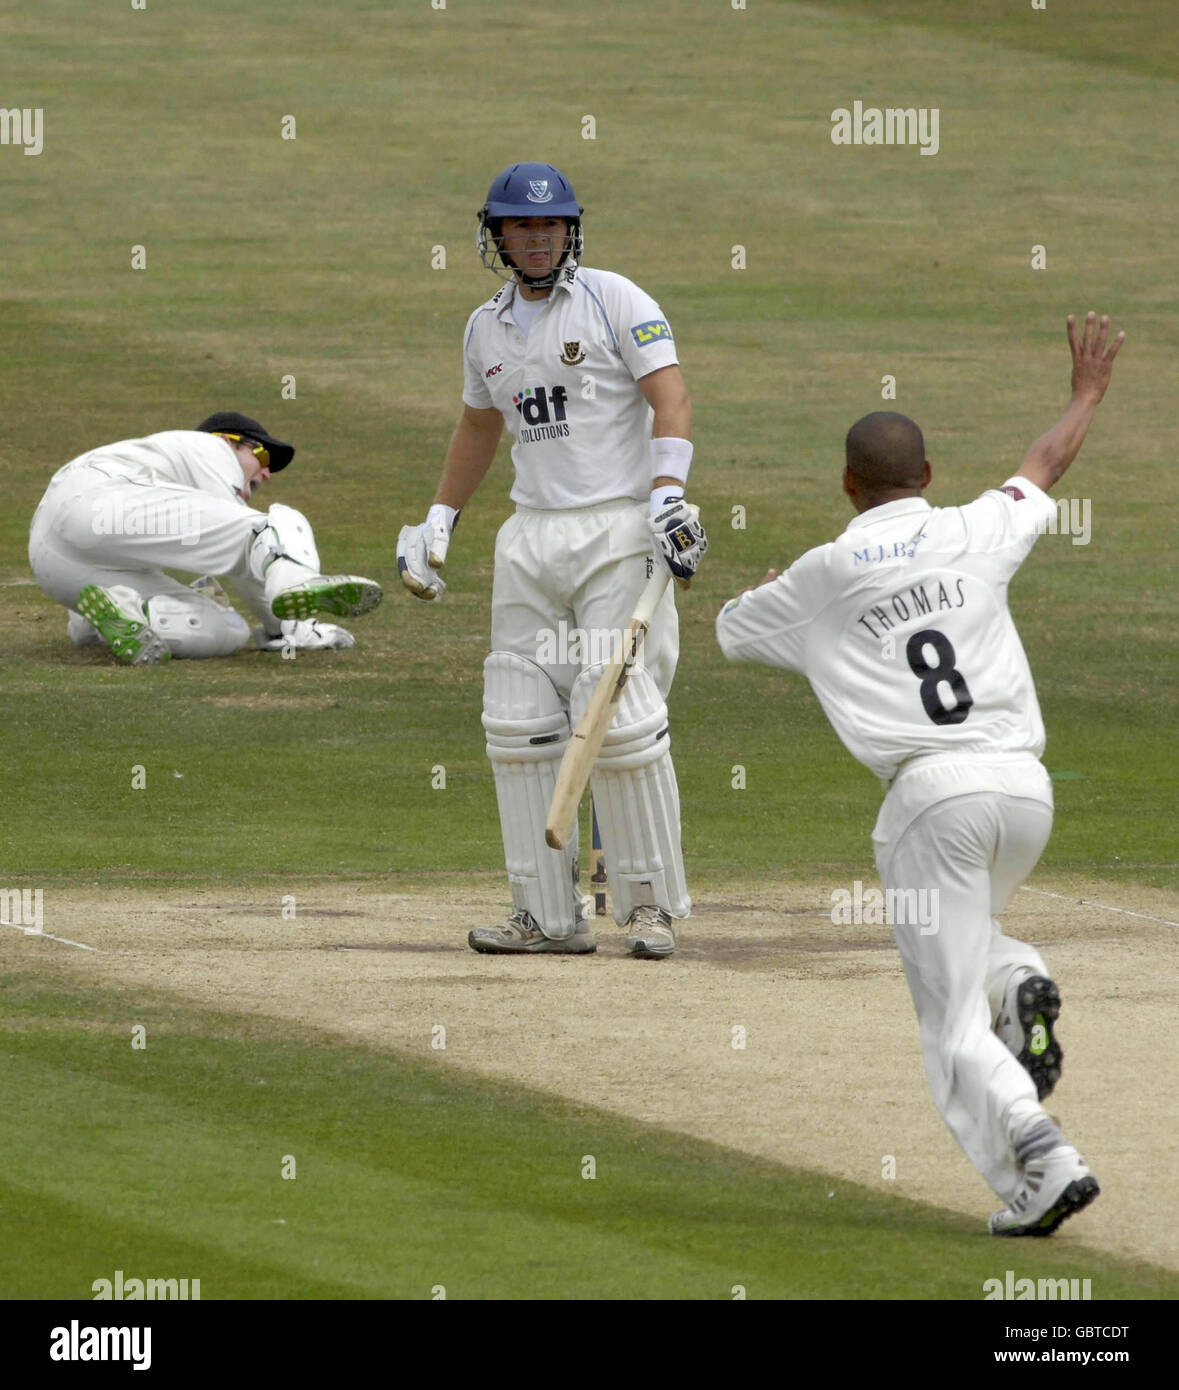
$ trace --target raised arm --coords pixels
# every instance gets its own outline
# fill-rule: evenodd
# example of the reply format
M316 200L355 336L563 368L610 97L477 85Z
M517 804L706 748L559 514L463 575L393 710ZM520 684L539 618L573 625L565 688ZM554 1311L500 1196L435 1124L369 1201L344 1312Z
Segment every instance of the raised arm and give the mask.
M1125 338L1125 332L1119 332L1111 345L1106 346L1110 320L1105 314L1098 320L1095 310L1086 316L1082 338L1078 340L1075 316L1067 317L1067 329L1072 361L1072 396L1061 420L1032 444L1017 473L1028 479L1047 492L1063 475L1077 455L1111 378L1113 362Z

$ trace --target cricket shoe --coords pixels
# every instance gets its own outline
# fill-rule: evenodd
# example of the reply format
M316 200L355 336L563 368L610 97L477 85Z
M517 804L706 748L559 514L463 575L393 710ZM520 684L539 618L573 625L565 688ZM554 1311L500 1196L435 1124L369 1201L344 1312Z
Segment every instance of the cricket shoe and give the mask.
M489 928L476 928L468 933L468 942L471 948L480 953L503 954L542 953L586 954L596 952L596 942L587 919L583 916L578 917L574 933L569 937L558 939L546 936L541 927L525 909L516 909L504 924Z
M1061 1144L1040 1157L1027 1160L1023 1166L1023 1181L1009 1208L993 1214L989 1219L990 1234L998 1236L1026 1236L1043 1237L1052 1234L1063 1221L1092 1202L1100 1194L1099 1184L1074 1147Z
M80 590L75 609L101 636L119 663L127 665L154 665L170 660L172 654L161 638L151 627L147 606L134 590L122 585L107 588L97 585L90 585Z
M1061 1005L1058 987L1053 981L1043 975L1029 974L1020 977L1017 973L1008 984L1003 1007L995 1026L996 1033L1029 1074L1036 1087L1038 1098L1042 1101L1051 1093L1061 1076L1063 1052L1053 1033L1053 1026L1059 1016Z
M671 916L665 909L652 905L644 904L635 908L627 922L626 950L630 956L641 959L661 959L674 953L677 943Z
M353 617L371 611L382 601L382 589L375 581L354 575L315 575L276 595L271 602L271 612L281 620L306 620L321 614L331 614L344 617Z

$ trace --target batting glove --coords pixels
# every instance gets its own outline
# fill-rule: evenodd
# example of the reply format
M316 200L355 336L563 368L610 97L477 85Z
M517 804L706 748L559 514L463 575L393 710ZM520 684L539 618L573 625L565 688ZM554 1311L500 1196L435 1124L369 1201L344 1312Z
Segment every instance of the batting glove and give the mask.
M444 504L433 504L429 510L425 523L417 527L401 527L397 549L398 571L403 583L417 597L426 601L439 601L445 592L446 584L438 572L445 562L450 540L459 515L458 511Z
M695 505L686 503L682 497L668 498L664 507L651 517L650 523L656 555L662 560L681 587L687 588L709 546L707 536L698 519L700 510Z

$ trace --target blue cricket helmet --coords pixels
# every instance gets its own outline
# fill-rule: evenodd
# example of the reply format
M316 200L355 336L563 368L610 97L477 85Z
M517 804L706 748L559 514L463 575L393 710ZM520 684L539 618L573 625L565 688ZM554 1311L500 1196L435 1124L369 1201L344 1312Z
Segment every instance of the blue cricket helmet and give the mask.
M583 237L580 218L585 209L578 203L568 178L552 165L540 162L520 162L503 169L492 181L485 203L478 213L479 223L477 246L482 264L502 278L509 280L516 278L516 267L503 254L499 242L501 219L505 217L558 217L566 219L569 225L566 246L557 269L570 257L579 261L583 251ZM555 270L545 277L524 277L532 287L542 287L555 283Z
M574 219L580 217L584 210L577 202L572 188L566 177L552 165L538 162L516 163L501 171L493 180L480 215L488 217L519 216L556 216Z

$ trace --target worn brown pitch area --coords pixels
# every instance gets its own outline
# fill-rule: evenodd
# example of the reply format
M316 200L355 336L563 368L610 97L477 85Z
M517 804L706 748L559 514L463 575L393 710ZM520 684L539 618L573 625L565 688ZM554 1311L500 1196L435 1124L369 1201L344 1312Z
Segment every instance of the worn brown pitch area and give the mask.
M305 1025L369 1044L427 1052L444 1061L765 1156L977 1216L981 1240L994 1200L942 1125L925 1090L915 1024L899 962L886 927L832 927L829 886L801 885L701 893L675 959L647 963L624 957L621 928L598 918L599 953L588 957L508 958L476 955L464 945L468 927L494 922L505 894L498 877L468 877L456 892L389 892L386 884L293 884L249 890L46 890L45 930L101 948L101 955L0 928L0 966L45 965L48 952L75 977L173 990L195 1004ZM1021 892L1005 919L1006 931L1039 945L1062 989L1065 1077L1047 1104L1103 1183L1101 1199L1054 1237L1178 1267L1179 1055L1172 1044L1178 981L1179 928L1078 903L1081 896L1160 918L1179 920L1173 898L1148 890L1037 879L1036 887L1064 897ZM295 920L282 918L282 894L295 897ZM896 1179L883 1178L885 1157L895 1158ZM431 1047L442 1026L446 1050Z

